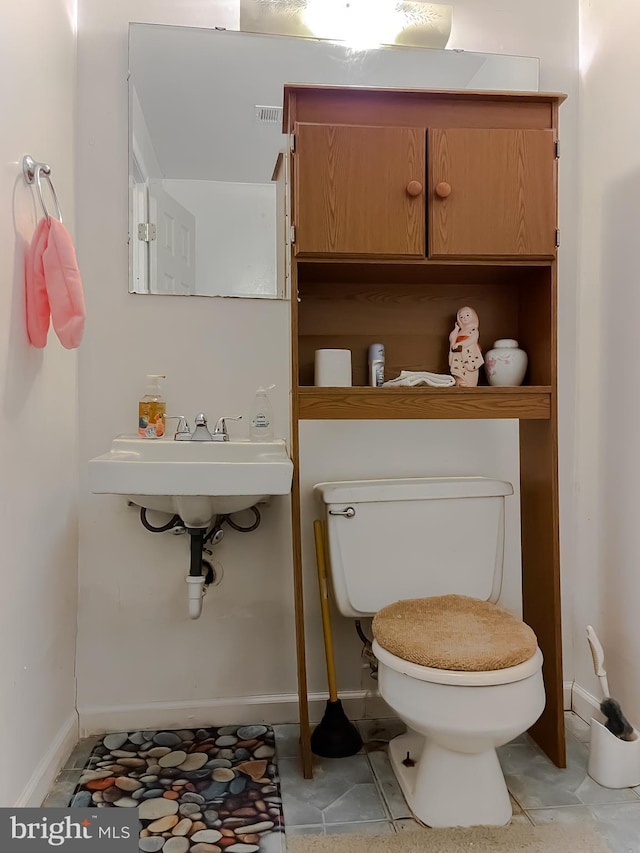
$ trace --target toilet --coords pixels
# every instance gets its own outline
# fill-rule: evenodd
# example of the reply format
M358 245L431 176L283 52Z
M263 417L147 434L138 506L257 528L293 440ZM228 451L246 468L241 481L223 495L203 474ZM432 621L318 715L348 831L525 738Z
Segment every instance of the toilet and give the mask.
M325 510L332 593L341 615L357 619L373 616L373 650L378 662L378 684L380 695L406 725L408 731L389 742L390 761L411 811L423 823L432 827L503 825L510 821L513 809L495 749L524 732L538 719L546 703L542 673L543 658L532 629L498 606L503 570L505 497L514 493L511 483L482 477L395 479L320 483L313 487Z

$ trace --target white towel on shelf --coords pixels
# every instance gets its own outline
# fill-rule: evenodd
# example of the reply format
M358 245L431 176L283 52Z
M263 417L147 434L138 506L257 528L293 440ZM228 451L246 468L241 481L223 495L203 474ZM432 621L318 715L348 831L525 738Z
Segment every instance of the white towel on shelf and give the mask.
M454 377L448 374L438 374L425 371L404 371L404 369L396 379L385 381L381 387L413 386L426 385L434 387L449 387L455 385L455 381Z

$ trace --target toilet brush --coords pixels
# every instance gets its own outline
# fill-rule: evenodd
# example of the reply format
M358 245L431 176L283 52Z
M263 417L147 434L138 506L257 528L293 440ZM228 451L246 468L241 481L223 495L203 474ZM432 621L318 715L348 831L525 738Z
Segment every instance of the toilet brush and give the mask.
M604 665L604 651L593 628L590 624L586 630L588 641L593 659L594 669L601 685L604 698L600 705L600 709L606 719L605 726L612 734L624 741L633 740L633 728L622 712L619 702L610 697L607 675Z
M322 757L333 758L346 757L356 754L362 746L362 740L356 726L348 720L337 693L333 647L329 608L323 525L321 521L315 520L314 525L315 546L326 662L329 696L323 717L311 736L311 748L314 754Z

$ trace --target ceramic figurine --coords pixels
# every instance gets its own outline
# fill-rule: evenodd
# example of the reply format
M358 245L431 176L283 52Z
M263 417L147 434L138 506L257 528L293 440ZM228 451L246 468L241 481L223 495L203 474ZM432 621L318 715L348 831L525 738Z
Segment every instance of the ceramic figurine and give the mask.
M449 354L449 362L450 372L458 386L476 387L478 383L479 369L484 362L479 344L479 321L476 311L469 307L464 307L458 310L455 326L449 336L450 349Z
M493 349L486 353L485 370L489 384L493 386L517 386L521 385L525 375L528 361L527 354L518 347L518 341L513 339L501 339L494 342Z

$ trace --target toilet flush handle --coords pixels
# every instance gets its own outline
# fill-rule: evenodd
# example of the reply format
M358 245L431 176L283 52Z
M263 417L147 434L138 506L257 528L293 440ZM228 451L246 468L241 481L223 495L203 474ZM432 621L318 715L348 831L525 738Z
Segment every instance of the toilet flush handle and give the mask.
M329 510L329 515L338 515L346 517L351 518L355 516L356 512L354 507L349 506L342 510Z

